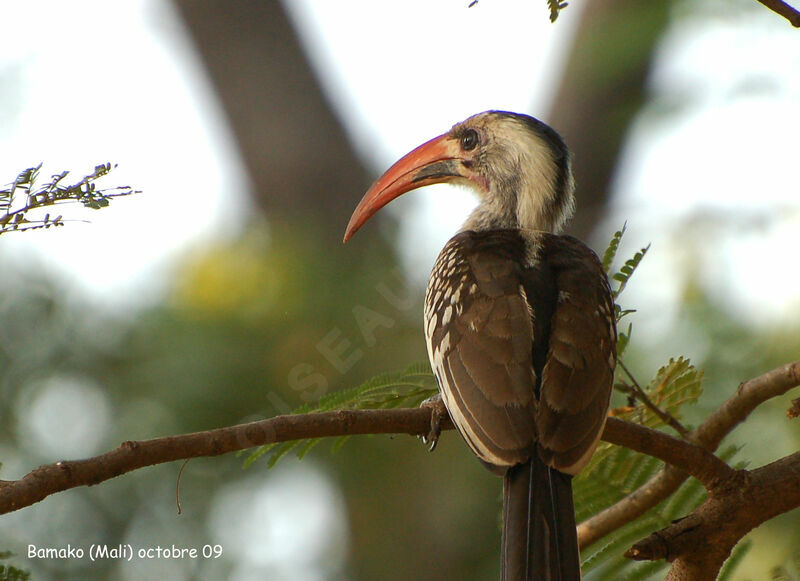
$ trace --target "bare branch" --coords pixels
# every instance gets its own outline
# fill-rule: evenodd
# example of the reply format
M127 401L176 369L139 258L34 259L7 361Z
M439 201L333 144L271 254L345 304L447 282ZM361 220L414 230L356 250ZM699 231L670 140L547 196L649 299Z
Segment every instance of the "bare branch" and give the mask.
M730 398L691 433L689 439L711 452L715 451L724 437L729 433L757 407L768 399L782 395L800 384L800 360L785 365L741 384L734 395ZM583 548L588 547L610 533L642 515L675 492L688 477L688 473L667 465L662 471L636 490L615 504L581 523L578 527L579 544Z
M666 581L714 579L733 548L748 532L771 518L800 506L800 451L763 467L750 471L739 471L729 480L712 490L704 503L690 514L664 529L635 544L625 555L631 558L641 560L667 559L674 562Z
M403 433L414 435L427 435L431 428L431 407L381 410L351 410L279 416L256 422L206 431L135 442L129 441L109 452L89 459L61 462L37 468L17 481L0 481L0 514L10 512L38 502L54 493L80 486L90 486L146 466L201 456L214 456L271 443L310 438L364 434ZM639 425L609 417L603 436L604 440L671 462L690 472L703 482L711 483L726 476L730 468L711 454L696 445ZM446 415L440 421L441 429L453 429L453 423Z
M17 481L0 481L0 514L11 512L40 501L54 493L80 486L90 486L146 466L195 457L219 455L270 443L315 437L391 433L423 434L430 430L430 410L423 408L406 409L342 411L308 414L279 416L256 422L200 432L140 441L128 441L111 451L89 459L59 462L37 468ZM442 428L451 430L452 424L448 418L443 418Z
M658 458L671 465L684 471L698 479L708 489L713 488L721 481L731 478L735 471L723 461L707 450L698 445L640 425L613 418L608 418L606 427L602 436L603 440Z
M771 398L781 396L796 386L800 385L800 360L782 366L753 379L740 384L735 395L730 398L693 431L692 440L710 450L715 450L724 437L748 417L750 413L760 405Z
M757 0L762 4L774 12L785 18L795 27L800 27L800 12L787 3L781 0Z

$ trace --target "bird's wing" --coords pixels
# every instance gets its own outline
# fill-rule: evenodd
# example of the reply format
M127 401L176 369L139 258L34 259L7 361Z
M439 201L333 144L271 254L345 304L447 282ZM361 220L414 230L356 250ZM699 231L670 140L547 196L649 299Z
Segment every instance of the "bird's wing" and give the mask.
M524 242L515 230L489 233L462 232L445 246L436 263L427 291L425 315L429 354L445 403L456 426L476 455L488 465L502 471L507 467L528 460L535 449L535 388L537 380L532 361L532 350L534 327L522 279Z
M566 236L547 236L542 239L539 256L551 269L558 293L555 307L550 323L549 342L542 375L536 422L541 456L546 463L561 471L575 474L588 462L595 449L606 420L616 358L616 333L613 297L600 261L594 253L577 239Z

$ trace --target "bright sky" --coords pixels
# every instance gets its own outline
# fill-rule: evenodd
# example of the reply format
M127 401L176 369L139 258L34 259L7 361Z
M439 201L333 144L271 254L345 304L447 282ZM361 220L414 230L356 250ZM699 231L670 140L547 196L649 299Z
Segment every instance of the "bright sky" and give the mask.
M117 3L89 0L68 5L52 0L0 1L4 22L36 22L34 34L28 26L8 26L0 66L5 81L0 86L0 168L9 180L21 169L45 160L44 176L67 168L85 172L104 160L120 163L108 182L130 184L146 192L99 212L68 210L71 217L91 219L92 224L71 224L57 231L4 237L0 252L27 265L42 263L100 301L125 306L157 300L168 279L171 263L193 244L220 235L235 235L248 202L240 164L216 102L185 32L166 1L144 0ZM773 250L778 242L796 243L798 187L793 175L799 131L800 76L800 45L791 26L759 6L740 0L744 9L726 18L681 16L664 42L651 86L658 98L634 129L619 181L615 218L609 232L628 219L631 247L653 241L654 249L637 282L648 299L672 304L683 281L656 276L670 253L668 235L684 228L687 217L699 208L744 216L720 230L722 252L701 250L709 285L740 289L724 298L746 317L770 288L773 319L798 302L794 269L779 268L786 258ZM473 113L490 108L528 111L546 120L556 78L582 4L575 1L552 27L543 2L483 0L469 10L463 0L394 2L295 0L286 3L333 105L344 120L356 147L378 172L409 149ZM434 192L414 194L389 206L401 219L401 248L412 275L423 281L437 251L475 202L453 187L439 186ZM63 43L64 30L85 30ZM659 117L659 110L681 108L679 114ZM754 214L763 218L756 229L746 224ZM750 264L761 264L761 276L751 276Z
M493 109L529 112L545 120L563 62L559 55L567 51L582 5L577 1L561 14L557 26L550 25L546 2L526 0L482 0L470 9L464 0L390 2L299 0L284 3L306 46L316 72L339 115L344 119L358 152L373 165L376 175L410 149L450 128L455 123L478 112ZM401 218L400 248L408 267L408 276L424 286L437 253L475 205L475 198L456 187L443 185L399 199L386 209Z
M595 244L600 250L612 232L628 221L628 234L621 256L627 257L650 241L654 245L625 298L652 316L638 316L641 334L667 350L675 348L662 340L669 332L688 276L695 273L712 294L748 323L785 323L789 311L800 315L800 271L786 266L788 250L800 246L800 188L794 175L798 156L800 84L800 43L794 28L753 1L740 0L721 11L712 4L701 14L677 6L669 34L660 44L650 84L652 100L631 133L616 188L611 218ZM287 4L331 101L348 126L357 149L375 163L376 175L410 149L475 112L491 108L525 111L547 120L556 79L582 3L573 1L554 27L547 20L544 2L486 0L467 10L463 1L381 3L296 0ZM410 277L423 285L436 254L474 205L472 197L451 186L432 186L427 193L411 194L388 206L400 219L400 247ZM717 225L700 222L704 214L718 217ZM502 30L502 35L486 36L491 30Z
M800 46L796 30L754 2L743 2L741 12L732 9L730 18L679 16L661 45L651 83L654 99L633 130L621 169L613 213L628 220L631 233L643 243L653 241L652 258L648 258L631 289L635 301L647 301L654 313L674 310L683 282L682 277L664 277L664 271L694 271L706 287L744 320L758 324L789 324L800 316L800 271L793 267L800 242L800 186L795 174L800 152ZM656 343L668 326L669 317L651 318L665 324L654 334Z

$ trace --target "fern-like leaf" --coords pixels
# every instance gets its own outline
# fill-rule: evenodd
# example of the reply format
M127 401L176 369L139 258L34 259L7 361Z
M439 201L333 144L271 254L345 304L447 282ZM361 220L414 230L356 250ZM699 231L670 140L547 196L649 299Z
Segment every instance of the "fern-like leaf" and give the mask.
M0 581L30 581L30 573L26 571L10 565L0 565ZM14 556L14 553L10 551L0 551L0 560L5 560Z
M583 551L582 568L586 579L646 579L656 571L669 566L663 561L646 563L635 562L623 557L624 552L634 543L649 534L653 531L669 524L655 513L651 513L626 525L620 529L611 537L610 541L597 550L590 549Z
M565 8L568 4L567 2L563 2L559 0L548 0L548 6L550 13L550 21L555 22L559 15L561 10Z
M723 565L717 578L717 581L728 581L731 577L742 560L752 546L752 541L747 538L746 540L739 542L733 550L730 556Z
M386 373L377 376L356 387L331 393L323 397L314 404L305 404L294 410L292 414L299 414L349 409L382 409L418 406L423 400L437 393L435 379L428 363L414 363L400 372ZM246 468L265 454L270 453L269 467L274 466L280 458L295 449L299 458L304 456L322 439L313 438L309 439L268 444L257 448L249 455L244 464ZM347 435L336 439L334 446L338 451L347 439Z
M632 331L632 324L629 323L628 327L626 331L618 331L617 342L617 360L622 360L625 351L630 342Z
M576 518L580 521L618 502L656 475L663 465L661 461L637 453L625 448L601 442L590 463L574 480ZM613 539L600 549L584 553L584 571L596 569L600 579L645 579L663 566L637 564L621 557L630 544L653 531L668 525L672 520L684 516L700 504L705 497L705 490L699 482L690 479L679 491L646 515L626 525L614 534ZM664 411L678 418L682 406L696 401L702 391L702 372L693 367L688 359L676 358L661 367L644 389L649 399ZM656 429L664 426L664 419L640 401L633 405L613 410L614 416ZM734 447L719 455L726 461L737 451Z
M619 283L618 287L613 292L614 297L616 298L622 293L633 274L650 248L650 243L647 246L640 249L632 258L627 260L617 273L614 273L611 278L615 281Z
M689 359L680 357L676 359L670 359L668 363L659 369L655 376L644 389L647 398L662 411L676 418L680 418L680 410L683 405L695 403L702 393L703 372L692 366ZM635 405L631 405L621 408L616 408L611 411L613 416L652 428L657 428L664 425L663 419L643 403L639 402ZM620 382L615 385L615 389L624 393L630 392L630 386Z
M663 410L677 418L680 414L680 408L687 403L694 404L702 393L702 386L703 372L694 367L687 358L680 357L676 359L670 359L667 365L660 368L655 376L645 389L647 394L653 402ZM652 428L661 423L659 418L658 421L653 420Z
M62 184L69 172L63 172L52 175L50 181L40 187L37 183L42 164L23 170L7 188L0 189L0 234L15 231L21 231L64 226L64 221L61 215L53 216L49 213L42 215L43 209L67 203L79 202L87 208L100 209L108 206L112 198L139 193L127 186L103 189L97 187L96 181L104 177L116 166L107 163L95 166L94 172L71 184ZM24 196L24 200L20 200L20 191Z
M605 272L609 273L613 262L619 249L619 246L627 228L627 222L625 222L620 230L616 231L612 237L603 255L602 261L602 265Z
M664 412L676 418L680 418L680 410L683 405L695 403L701 394L703 373L692 365L688 359L681 357L671 360L659 370L644 390L649 399ZM611 415L620 419L633 422L654 429L665 426L663 418L641 402L637 402L633 405L612 409ZM592 459L576 480L576 482L589 475L599 466L624 466L624 456L629 450L601 441ZM615 389L625 392L624 384L616 384Z
M620 283L612 292L615 299L618 298L630 280L633 274L650 248L650 244L640 249L632 258L628 259L618 271L613 273L611 271L612 264L618 252L621 241L626 231L627 223L624 223L622 228L614 233L603 255L602 261L602 266L609 275L610 280ZM622 310L620 306L616 304L617 316L617 321L634 310Z

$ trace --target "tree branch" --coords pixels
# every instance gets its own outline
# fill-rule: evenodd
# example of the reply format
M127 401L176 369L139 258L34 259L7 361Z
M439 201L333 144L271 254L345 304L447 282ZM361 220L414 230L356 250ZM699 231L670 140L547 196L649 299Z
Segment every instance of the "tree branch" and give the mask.
M604 440L660 459L670 464L657 477L625 499L579 526L583 546L635 518L674 492L689 475L696 477L709 491L707 500L687 517L637 543L628 553L631 558L675 560L668 580L713 578L737 541L751 529L765 521L800 505L800 452L753 471L735 471L713 454L720 441L759 405L771 398L783 394L800 383L800 360L783 366L740 385L737 392L684 440L629 422L609 417L603 436ZM431 426L431 407L373 410L351 410L280 416L256 422L206 431L135 442L130 441L109 452L89 459L60 462L38 468L16 481L0 481L0 515L37 503L53 493L80 486L90 486L145 466L201 456L214 456L265 444L317 437L387 433L428 434ZM448 416L441 420L442 429L454 428Z
M752 411L769 399L783 395L800 384L800 360L784 365L740 384L735 394L731 397L692 432L692 440L710 450L715 450L724 437L747 418Z
M800 384L800 361L794 361L739 385L737 392L689 434L689 441L699 444L710 452L715 451L724 437L740 423L757 407L769 399L782 395ZM578 525L578 537L581 548L588 547L610 533L642 515L675 492L690 475L686 472L666 465L663 470L625 498Z
M620 445L641 453L655 457L695 477L708 489L715 487L720 482L731 478L735 471L723 461L701 446L640 425L609 417L602 437L604 441Z
M645 391L625 365L622 360L618 360L618 365L624 372L632 382L631 389L633 397L640 400L645 406L658 416L663 423L671 427L684 438L689 438L689 430L684 427L674 416L658 407L648 396Z
M688 473L666 465L658 474L615 504L603 510L579 524L577 530L580 548L585 549L611 533L644 514L677 491L683 482L689 477Z
M38 219L29 219L29 215L43 209L69 203L80 202L85 208L100 209L109 205L111 199L140 192L132 190L129 186L125 186L103 189L98 188L96 182L112 171L117 166L107 163L96 166L93 172L72 185L66 185L62 183L70 173L66 171L52 176L50 181L42 186L36 187L42 164L27 169L20 173L8 188L0 189L0 234L53 227L63 226L65 222L61 215L52 218L49 213ZM26 198L23 202L17 204L18 192L22 192Z
M80 486L90 486L146 466L202 456L214 456L266 444L300 439L364 434L402 433L414 435L428 435L431 424L431 409L427 407L381 410L351 410L279 416L251 423L187 434L140 441L129 441L104 454L83 460L63 461L39 467L17 481L0 481L0 515L39 502L51 494ZM731 469L723 462L699 446L642 426L609 417L602 439L675 464L709 485L727 476ZM441 429L454 429L449 416L441 420Z
M747 533L767 520L800 506L800 451L759 468L749 471L737 471L729 478L708 489L708 497L700 506L685 517L637 543L626 553L627 557L639 560L665 559L673 563L665 581L690 581L716 578L722 566L734 547ZM800 383L800 362L795 362L781 367L740 385L737 393L707 419L693 434L697 440L716 447L725 435L745 419L759 405L770 398L784 393Z
M757 0L763 5L772 11L785 18L795 27L800 27L800 12L787 3L781 0Z
M666 559L674 563L665 581L714 579L733 548L748 532L771 518L800 506L800 451L763 467L750 471L739 471L728 481L713 489L704 503L690 514L666 528L651 535L633 546L626 554L629 558L640 560Z
M140 441L127 441L115 449L104 454L83 460L63 461L37 468L17 481L0 481L0 514L11 512L38 502L52 494L75 487L94 485L140 468L172 461L205 456L215 456L270 443L317 437L391 433L422 434L430 431L430 410L423 408L378 410L345 410L321 413L278 416L264 420L218 429ZM452 424L447 417L442 419L442 428L451 430Z

